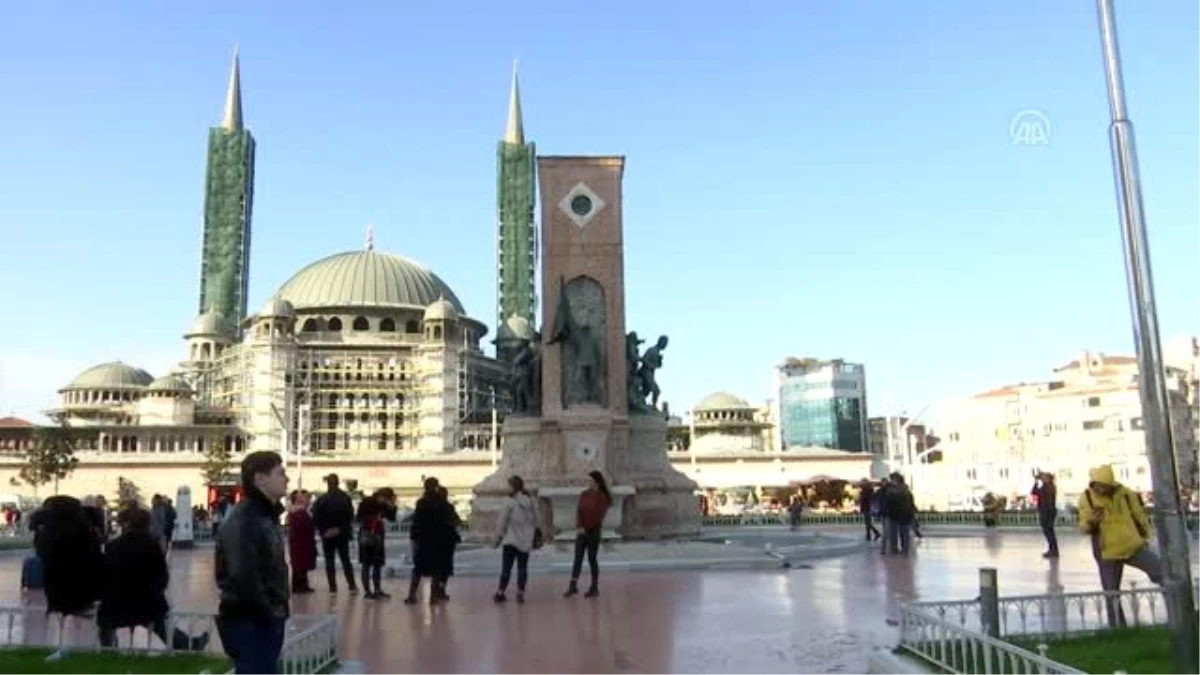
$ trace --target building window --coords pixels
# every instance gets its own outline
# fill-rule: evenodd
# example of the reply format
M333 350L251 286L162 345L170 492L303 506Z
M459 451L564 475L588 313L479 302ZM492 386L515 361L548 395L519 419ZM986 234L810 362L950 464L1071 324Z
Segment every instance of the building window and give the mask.
M327 327L328 331L333 332L340 332L342 329L342 323L341 319L337 317L334 317L329 320Z
M355 318L352 324L352 329L355 331L365 331L369 329L369 321L364 317L359 317Z
M396 328L396 324L394 319L390 318L385 318L381 320L379 330L383 332L395 332Z
M1089 397L1086 401L1086 406L1090 408L1099 407L1101 404L1101 400L1099 396L1095 397Z
M1104 424L1103 420L1088 420L1083 422L1083 430L1100 430L1104 428Z

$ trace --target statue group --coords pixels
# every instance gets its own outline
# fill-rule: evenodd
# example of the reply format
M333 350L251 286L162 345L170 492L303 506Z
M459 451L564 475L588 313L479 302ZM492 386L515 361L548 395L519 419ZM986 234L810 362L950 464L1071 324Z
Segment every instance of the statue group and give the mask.
M526 339L514 357L511 365L510 380L510 390L512 402L512 412L519 414L539 414L541 406L541 335L535 330L531 339Z
M628 368L627 381L630 412L656 412L661 391L656 381L656 372L663 366L663 352L668 346L668 337L664 335L660 336L655 344L639 355L639 345L644 342L635 331L626 335L626 352Z

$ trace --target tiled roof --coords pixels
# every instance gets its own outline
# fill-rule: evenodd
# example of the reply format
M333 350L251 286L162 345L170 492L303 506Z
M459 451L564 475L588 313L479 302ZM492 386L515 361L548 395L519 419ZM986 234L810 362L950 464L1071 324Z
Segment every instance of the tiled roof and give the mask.
M27 420L13 416L8 416L4 417L0 417L0 428L30 428L34 426L32 423Z

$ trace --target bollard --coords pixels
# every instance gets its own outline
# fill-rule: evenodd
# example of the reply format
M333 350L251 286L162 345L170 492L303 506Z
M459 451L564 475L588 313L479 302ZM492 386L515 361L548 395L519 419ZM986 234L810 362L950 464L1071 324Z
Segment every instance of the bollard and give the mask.
M174 548L192 548L194 541L191 489L185 485L177 489L175 508L176 512L176 524L170 545Z
M979 568L979 593L982 628L986 635L996 639L1000 638L999 604L998 595L997 572L995 568L985 568Z

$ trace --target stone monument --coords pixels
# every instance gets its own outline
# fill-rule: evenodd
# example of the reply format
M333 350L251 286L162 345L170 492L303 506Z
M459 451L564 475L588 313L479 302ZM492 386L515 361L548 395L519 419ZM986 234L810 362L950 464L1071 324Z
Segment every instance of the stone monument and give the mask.
M567 539L575 537L575 506L589 471L600 470L608 479L615 500L604 525L604 536L641 539L683 536L700 532L700 512L695 483L670 465L666 452L666 416L657 408L659 391L654 374L663 364L666 335L640 355L637 333L626 333L623 245L622 184L624 157L538 157L541 212L542 272L542 332L525 345L514 364L512 378L516 408L504 421L502 432L503 455L497 471L476 486L470 526L473 537L486 540L493 535L497 515L507 496L507 477L520 474L542 503L543 529L548 538Z

